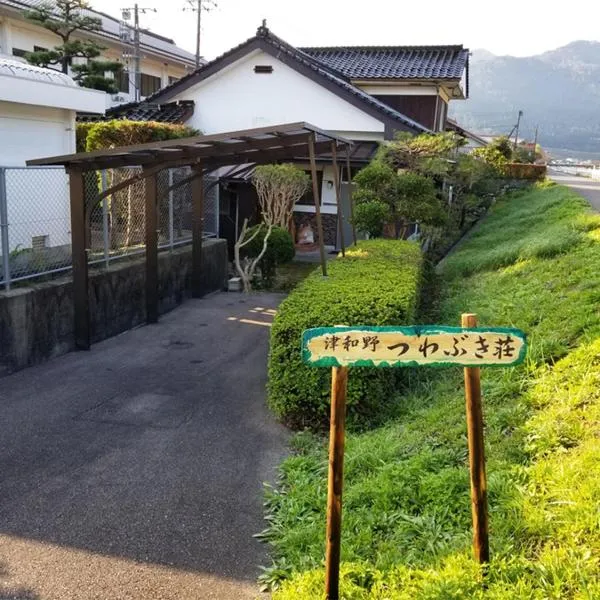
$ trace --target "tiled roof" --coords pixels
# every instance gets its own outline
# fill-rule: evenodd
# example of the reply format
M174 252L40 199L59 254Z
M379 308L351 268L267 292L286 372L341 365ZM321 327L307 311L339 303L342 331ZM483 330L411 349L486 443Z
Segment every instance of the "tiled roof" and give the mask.
M234 55L255 43L267 44L279 54L283 54L311 70L315 79L333 84L333 88L339 88L340 92L350 93L359 100L394 121L399 122L416 132L428 132L429 130L416 121L397 111L350 83L345 76L339 74L313 58L308 54L292 46L276 36L267 27L259 27L256 36L233 48L190 74L185 76L176 82L160 90L146 99L150 101L157 101L161 99L167 99L193 85L215 70L219 65L226 66Z
M105 115L86 115L82 114L78 115L78 120L85 122L106 121L115 119L120 120L147 121L159 122L175 124L182 124L194 113L194 101L180 101L164 104L154 104L146 102L136 103L130 103L117 106L107 110Z
M8 58L0 57L0 75L28 79L70 87L77 87L77 85L71 77L55 70L31 65L25 62Z
M303 52L324 65L351 79L460 79L466 67L469 51L460 45L455 46L414 46L346 47L300 48Z

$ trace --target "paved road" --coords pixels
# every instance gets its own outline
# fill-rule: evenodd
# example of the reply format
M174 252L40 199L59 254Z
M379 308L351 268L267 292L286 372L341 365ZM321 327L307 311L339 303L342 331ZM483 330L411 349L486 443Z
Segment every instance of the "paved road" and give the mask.
M0 380L0 600L165 600L256 599L258 565L266 561L265 548L251 536L262 529L262 482L273 479L276 466L285 453L287 430L275 423L264 405L269 323L281 297L273 295L244 296L223 294L186 302L155 325L143 327L94 346L89 353L73 353Z
M562 173L560 171L549 169L548 176L558 183L570 187L587 199L595 210L600 212L600 181L575 176Z

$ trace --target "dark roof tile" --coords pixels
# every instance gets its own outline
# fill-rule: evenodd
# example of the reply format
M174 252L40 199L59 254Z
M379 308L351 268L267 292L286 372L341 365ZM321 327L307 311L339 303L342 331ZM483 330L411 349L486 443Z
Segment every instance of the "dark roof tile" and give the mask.
M194 113L194 101L182 101L163 104L156 104L145 102L138 103L134 102L113 107L107 110L105 115L92 115L82 114L78 115L78 121L89 122L115 120L149 121L176 124L182 124Z
M460 79L466 67L469 51L461 45L454 46L397 46L353 47L317 47L301 48L302 52L349 79Z

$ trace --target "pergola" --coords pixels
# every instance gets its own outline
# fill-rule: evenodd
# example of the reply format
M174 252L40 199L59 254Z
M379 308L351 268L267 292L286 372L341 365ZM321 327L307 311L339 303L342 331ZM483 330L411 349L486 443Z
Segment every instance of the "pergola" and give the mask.
M75 325L75 344L78 349L90 349L90 323L88 289L88 265L86 247L87 238L86 229L93 208L103 199L141 180L145 181L145 219L146 319L148 324L158 322L158 198L157 173L170 168L191 167L191 175L171 186L165 193L186 184L191 184L192 209L192 297L203 296L201 275L204 204L204 175L224 166L263 164L309 158L310 165L321 261L323 276L327 274L316 164L317 156L327 155L333 163L342 250L344 246L339 174L337 158L339 150L345 149L348 177L350 181L350 148L352 142L319 129L307 123L293 123L282 125L136 145L104 150L31 160L26 163L31 166L63 166L69 175L72 248L72 261ZM91 171L134 166L143 168L141 172L86 200L84 181L84 173Z

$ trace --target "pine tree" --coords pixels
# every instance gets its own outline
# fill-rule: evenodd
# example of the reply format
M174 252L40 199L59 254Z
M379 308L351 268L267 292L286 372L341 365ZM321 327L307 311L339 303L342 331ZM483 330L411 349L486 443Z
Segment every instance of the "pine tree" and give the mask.
M55 0L55 2L42 4L25 13L27 19L59 36L64 43L52 49L27 53L25 57L30 64L45 67L60 65L63 73L68 74L70 66L74 74L74 79L84 87L102 90L108 93L116 93L118 89L115 79L104 76L108 72L112 72L116 78L123 68L121 63L112 61L94 61L105 48L92 41L73 39L73 34L79 30L96 32L101 30L101 19L87 15L85 11L91 9L87 0ZM87 64L73 65L74 58L86 58Z

